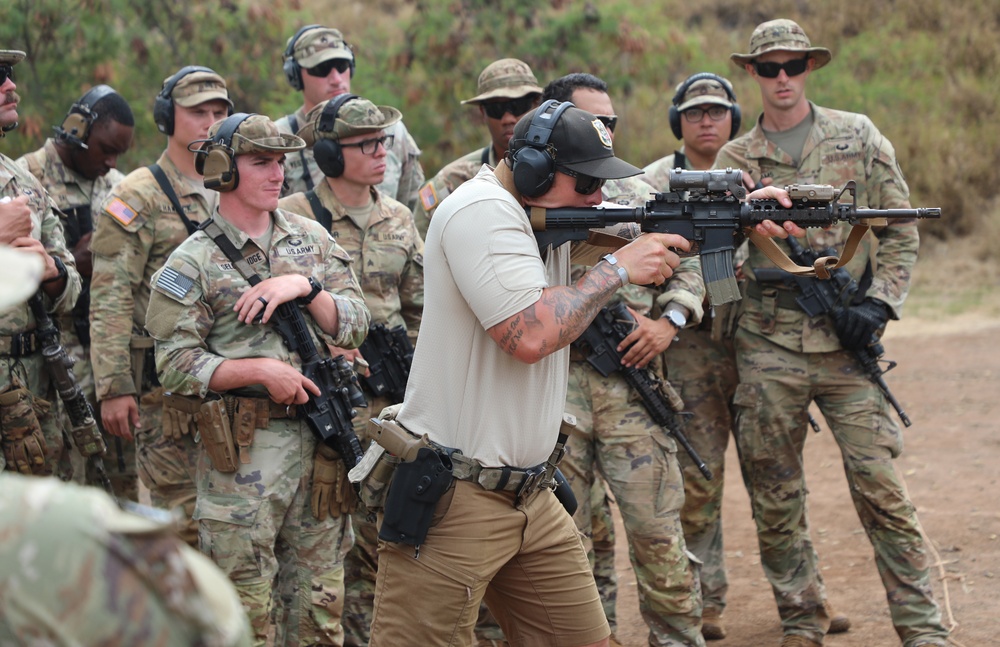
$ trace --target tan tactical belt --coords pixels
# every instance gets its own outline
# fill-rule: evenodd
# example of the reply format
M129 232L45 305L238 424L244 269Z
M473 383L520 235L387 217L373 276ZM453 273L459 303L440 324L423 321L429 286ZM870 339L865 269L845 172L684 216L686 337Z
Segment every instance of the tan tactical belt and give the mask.
M0 335L0 356L17 357L32 355L40 350L39 341L35 330L9 335Z
M799 310L801 309L795 298L801 295L798 291L768 286L766 283L763 288L759 282L751 280L747 285L747 298L762 302L766 299L774 299L778 308L794 310Z
M231 410L234 408L230 401L242 400L245 401L255 400L258 420L258 428L263 428L267 426L264 414L266 410L266 419L295 419L298 413L296 405L286 405L275 402L268 397L260 396L244 396L233 393L228 393L223 395L223 399L227 401L227 407Z
M553 477L546 469L547 462L527 469L508 467L488 468L481 465L480 461L465 456L455 451L449 455L453 466L452 476L457 479L477 483L486 490L514 492L523 498L540 489L552 487ZM431 441L431 445L446 454L451 450Z

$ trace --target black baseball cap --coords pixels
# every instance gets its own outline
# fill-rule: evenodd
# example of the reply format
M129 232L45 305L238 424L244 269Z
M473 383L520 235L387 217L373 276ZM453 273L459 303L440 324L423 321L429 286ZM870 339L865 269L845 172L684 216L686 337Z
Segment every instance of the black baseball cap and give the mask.
M613 150L611 136L602 122L594 115L570 104L557 119L548 140L548 145L558 167L567 168L578 173L601 179L617 179L642 174L642 170L616 157ZM539 129L529 132L536 114L540 109L545 111L539 117L539 121L551 118L560 102L547 102L541 106L524 114L515 126L514 133L509 145L512 153L525 146L532 145L528 138L537 141Z

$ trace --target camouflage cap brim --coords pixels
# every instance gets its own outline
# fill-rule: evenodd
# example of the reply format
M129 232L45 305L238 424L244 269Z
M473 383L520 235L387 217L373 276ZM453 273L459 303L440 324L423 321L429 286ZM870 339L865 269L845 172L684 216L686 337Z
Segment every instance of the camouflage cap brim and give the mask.
M238 132L233 135L233 151L237 155L260 152L293 152L306 148L306 143L299 136L282 133L263 138L249 139Z
M24 51L16 50L0 50L0 64L4 64L15 65L20 62L26 57L26 53Z
M387 129L402 120L402 113L396 108L389 106L377 106L364 99L359 98L348 102L340 109L332 131L319 131L318 126L322 112L326 102L317 106L306 115L307 123L295 134L304 140L307 146L312 147L319 138L340 139ZM376 109L374 114L358 114L367 112Z

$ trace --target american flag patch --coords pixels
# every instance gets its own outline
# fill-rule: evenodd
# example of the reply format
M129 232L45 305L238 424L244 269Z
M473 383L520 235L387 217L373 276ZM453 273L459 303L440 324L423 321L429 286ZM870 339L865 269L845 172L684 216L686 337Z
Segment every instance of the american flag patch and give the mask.
M419 196L422 204L425 210L430 210L436 206L438 202L437 194L432 183L427 183L419 192Z
M179 299L183 299L190 290L194 283L193 279L181 273L177 270L168 266L163 268L156 283L156 286Z
M120 198L115 197L105 208L105 212L114 218L123 225L128 225L134 220L137 214L129 205Z

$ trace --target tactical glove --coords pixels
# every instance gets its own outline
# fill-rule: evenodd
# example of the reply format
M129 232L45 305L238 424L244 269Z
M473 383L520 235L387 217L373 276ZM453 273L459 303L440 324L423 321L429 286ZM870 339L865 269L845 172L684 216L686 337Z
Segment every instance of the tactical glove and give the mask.
M325 521L327 514L336 517L353 512L356 508L357 500L355 491L348 479L346 466L337 453L326 445L318 444L314 459L311 507L314 517L319 521Z
M888 306L882 302L875 299L870 298L857 305L847 307L836 312L834 316L835 329L842 346L847 350L861 350L874 341L876 333L885 327L889 317Z
M2 433L2 449L7 468L28 475L34 474L40 475L45 473L45 457L47 449L36 410L47 411L50 405L47 401L34 397L25 387L10 389L0 395L0 429Z

